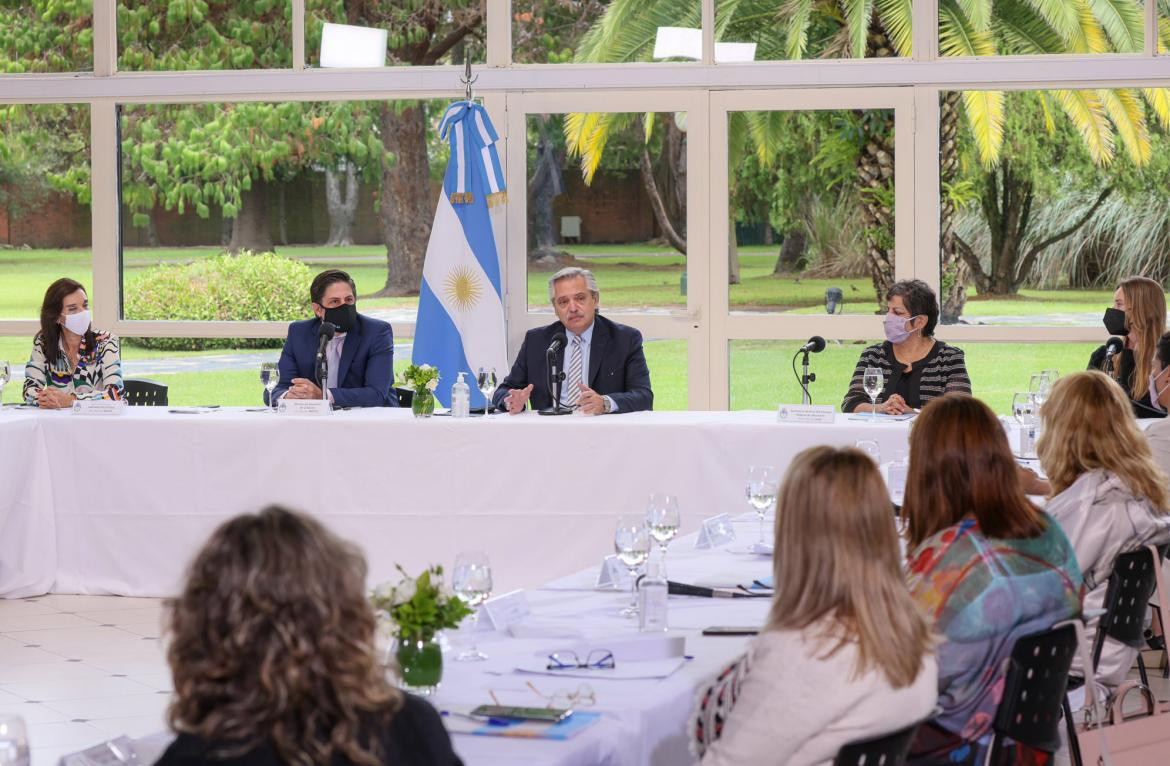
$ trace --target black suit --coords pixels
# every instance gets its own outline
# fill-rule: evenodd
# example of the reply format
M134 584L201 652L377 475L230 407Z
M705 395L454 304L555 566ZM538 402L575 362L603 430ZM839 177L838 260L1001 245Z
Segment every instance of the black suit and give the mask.
M615 412L651 410L653 402L649 371L643 350L641 333L634 328L616 323L598 314L595 318L589 354L588 386L602 396L609 396L615 404ZM534 408L540 409L552 406L552 395L548 386L547 350L557 332L567 332L560 321L528 331L509 375L502 381L493 398L493 405L505 410L508 391L534 385L530 400ZM564 348L557 352L558 369L564 370Z

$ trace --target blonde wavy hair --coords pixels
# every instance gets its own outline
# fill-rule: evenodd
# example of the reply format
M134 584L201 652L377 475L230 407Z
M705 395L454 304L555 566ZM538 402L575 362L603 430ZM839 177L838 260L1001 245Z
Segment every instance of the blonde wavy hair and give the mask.
M1074 373L1058 380L1041 408L1043 432L1037 444L1038 455L1052 488L1052 496L1061 493L1089 470L1102 469L1120 477L1134 494L1143 497L1164 514L1170 509L1167 485L1169 480L1155 462L1149 444L1137 425L1129 402L1124 393L1103 373L1093 370Z
M802 451L790 464L777 499L774 564L775 591L766 629L802 631L825 620L817 632L827 648L826 658L852 642L859 648L855 676L874 669L884 674L893 688L908 687L917 677L934 644L930 626L909 593L902 570L893 510L885 484L872 460L858 449L821 446Z
M284 763L296 766L330 763L336 755L356 764L381 765L381 752L375 732L386 726L404 699L388 682L374 651L375 617L364 595L366 563L356 547L337 538L308 516L274 506L227 521L214 532L192 563L181 595L168 603L171 641L168 654L176 694L167 715L171 728L215 744L217 757L238 757L268 742Z
M1132 381L1119 381L1129 389L1133 399L1140 399L1147 394L1148 378L1153 368L1153 362L1159 338L1165 333L1167 309L1165 294L1160 283L1145 277L1129 277L1121 282L1119 286L1125 299L1125 310L1128 338L1132 341L1135 367ZM1115 380L1120 380L1120 355L1114 357L1111 373Z

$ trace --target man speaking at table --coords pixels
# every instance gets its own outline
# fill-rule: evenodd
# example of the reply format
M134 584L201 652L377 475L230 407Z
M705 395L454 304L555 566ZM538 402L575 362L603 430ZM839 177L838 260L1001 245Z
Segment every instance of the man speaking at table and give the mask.
M315 371L321 324L327 321L336 327L336 332L324 348L328 365L327 396L334 405L340 407L398 406L398 400L392 388L393 372L393 338L389 323L358 314L356 310L356 285L345 271L330 269L317 274L310 286L311 305L316 318L291 323L279 363L280 380L272 394L273 402L283 397L291 399L322 399L322 390Z
M628 412L652 409L653 395L640 331L598 315L599 291L593 272L569 266L557 272L549 279L549 295L559 321L528 331L510 373L500 385L492 404L513 414L521 413L529 401L538 409L550 408L553 403L548 381L547 353L555 340L559 341L554 357L557 368L565 373L560 404L587 414Z

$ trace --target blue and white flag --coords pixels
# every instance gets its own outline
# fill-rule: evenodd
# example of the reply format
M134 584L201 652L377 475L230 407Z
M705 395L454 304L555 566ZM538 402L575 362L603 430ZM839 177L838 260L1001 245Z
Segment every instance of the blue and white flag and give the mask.
M440 137L448 139L450 156L425 258L412 360L416 364L430 363L440 371L440 383L435 395L444 406L450 407L450 389L462 371L471 390L472 407L485 405L475 381L479 367L494 367L500 380L508 373L500 261L506 195L503 173L495 146L498 136L483 106L463 101L448 106L440 123Z

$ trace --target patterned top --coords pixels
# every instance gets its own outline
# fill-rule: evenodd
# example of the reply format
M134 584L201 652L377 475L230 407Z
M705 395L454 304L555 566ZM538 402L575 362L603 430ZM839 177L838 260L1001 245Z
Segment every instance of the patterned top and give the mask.
M938 649L939 714L932 723L964 740L951 754L952 762L982 763L992 735L991 726L1003 689L1005 666L1017 638L1046 629L1081 613L1082 578L1075 554L1059 524L1045 513L1046 530L1036 538L1005 540L985 538L976 521L970 517L928 538L910 555L908 583L913 596L926 613L943 640ZM967 761L972 745L978 753L975 761Z
M912 365L912 371L904 374L904 365L894 357L892 344L887 341L867 347L862 353L841 407L842 412L852 412L859 404L870 403L869 396L865 393L863 385L864 372L867 367L877 367L883 370L885 385L878 402L889 398L891 394L898 391L903 392L907 405L917 409L933 399L951 392L971 393L971 383L966 370L964 352L958 348L937 340L928 355Z
M123 382L120 359L120 342L115 334L94 330L95 348L87 349L84 335L80 346L77 368L73 368L59 341L61 351L56 362L50 367L44 349L43 339L40 333L35 337L31 357L25 368L24 399L30 405L37 405L36 392L47 386L59 389L80 399L112 399L119 400L123 398Z

